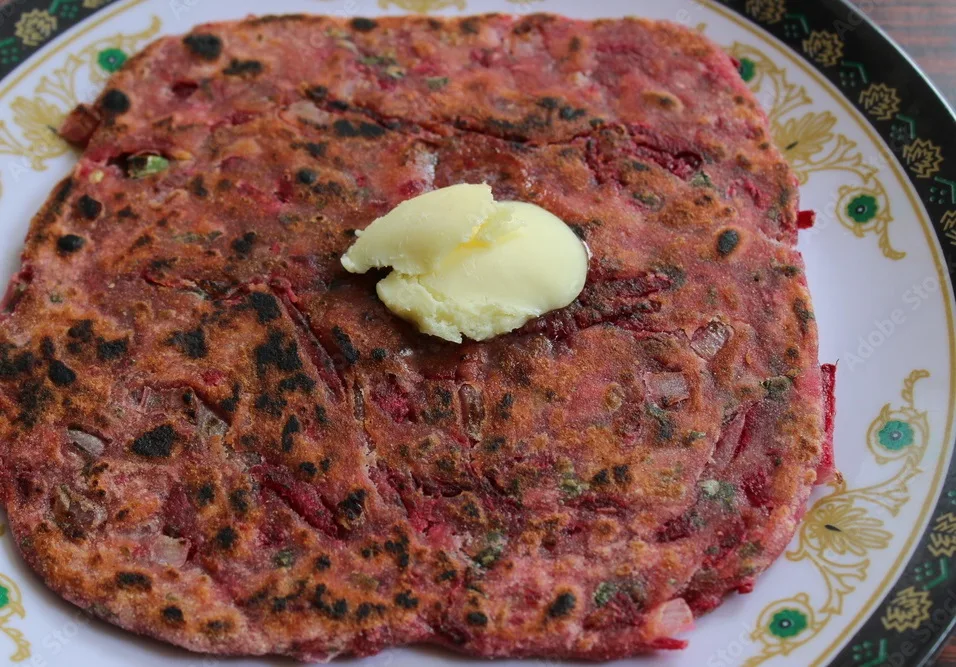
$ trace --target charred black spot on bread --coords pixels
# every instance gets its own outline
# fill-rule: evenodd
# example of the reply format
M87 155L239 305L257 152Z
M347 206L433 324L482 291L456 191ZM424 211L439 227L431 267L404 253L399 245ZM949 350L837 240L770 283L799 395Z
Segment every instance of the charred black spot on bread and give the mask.
M363 121L358 123L354 123L345 119L341 119L333 122L333 129L336 135L343 138L358 138L375 139L383 136L386 132L385 128L375 124Z
M249 509L249 493L244 489L236 489L230 494L229 499L230 505L237 513L242 514L246 513Z
M299 463L298 468L299 470L305 477L310 478L314 477L317 474L318 470L317 466L313 463L309 461L304 461Z
M16 401L21 410L15 420L26 427L31 428L35 425L42 412L52 399L52 392L36 380L27 380L21 384L16 394Z
M315 183L317 178L317 174L313 169L303 168L297 171L296 176L298 182L307 185L311 185Z
M10 345L0 344L0 378L9 378L24 374L29 374L33 369L34 365L37 361L33 353L29 351L22 351L11 358L10 353L14 348Z
M359 32L369 32L374 30L378 27L378 23L372 19L361 17L357 17L352 20L350 24L353 29Z
M322 612L327 616L335 620L341 620L348 614L348 605L346 600L342 599L338 599L330 603L325 597L328 592L326 584L318 584L314 590L311 603L314 608Z
M170 456L176 439L176 433L172 426L168 424L164 424L145 433L134 440L131 446L131 450L138 455L149 458L166 458Z
M731 254L738 246L740 238L739 233L734 229L728 229L723 231L718 235L717 242L717 250L720 256L725 257Z
M328 99L329 92L328 87L321 85L318 85L307 88L306 95L314 101L323 102Z
M117 586L122 589L129 590L149 591L152 587L152 583L150 577L144 574L136 572L117 572L115 579Z
M93 320L85 319L86 320L81 320L72 325L67 331L68 337L83 342L89 342L93 336Z
M255 312L260 323L266 323L279 318L281 313L277 299L273 295L260 292L250 292L248 299L249 303Z
M310 156L317 159L325 156L327 151L328 146L328 142L310 142L305 144L305 147Z
M283 428L281 439L282 450L286 452L292 451L294 444L293 436L301 431L301 425L298 419L295 415L291 415L287 420Z
M574 595L569 592L559 594L548 607L548 615L553 618L560 618L569 615L576 605L576 599Z
M364 510L364 504L367 494L364 489L358 489L350 492L343 501L339 502L337 506L341 514L348 520L353 521L361 517Z
M108 361L120 358L126 354L128 349L128 340L124 338L112 340L107 340L103 338L99 338L97 344L97 354L99 359L103 361Z
M88 220L93 220L97 218L102 211L103 207L102 203L84 193L77 201L77 210L80 216Z
M204 180L202 175L197 175L190 181L189 186L191 192L196 196L202 198L207 197L209 193L207 188L205 186Z
M298 345L294 340L287 343L282 333L276 330L271 330L265 342L256 347L254 351L256 364L259 373L263 374L271 365L280 371L287 372L297 371L302 368L302 362L298 352Z
M254 408L272 417L280 417L284 408L288 405L287 401L280 396L275 396L267 392L258 395L253 404Z
M360 352L355 348L348 334L343 331L340 327L336 326L332 330L332 334L336 344L341 352L347 365L351 366L357 363L361 356Z
M195 33L186 36L183 41L187 48L194 54L204 59L212 61L218 59L222 51L222 41L218 36L208 33Z
M197 501L200 506L206 506L214 502L216 494L214 483L208 482L201 485L196 492L196 497Z
M74 383L77 378L75 371L74 371L61 361L57 360L50 361L48 372L48 377L53 384L62 387L68 386Z
M185 619L183 611L178 606L167 606L162 609L161 614L164 621L169 624L174 625L180 625L184 623Z
M215 619L207 622L204 627L207 634L215 636L225 634L231 632L233 628L233 624L231 620L223 619Z
M256 232L247 232L241 237L233 241L231 247L239 256L247 256L252 250L257 237Z
M218 531L215 536L216 545L223 550L228 550L232 548L238 538L238 535L234 528L230 526L225 526Z
M296 373L291 376L283 379L279 382L278 387L280 393L289 392L294 392L300 390L307 394L312 392L316 385L316 382L303 373Z
M355 614L356 619L361 621L365 619L370 616L374 609L373 605L367 602L363 602L357 607Z
M223 70L223 74L227 76L234 76L255 75L260 74L263 70L263 66L261 62L257 60L245 60L233 59L228 66Z
M58 251L62 254L72 254L82 249L85 244L85 240L84 238L74 234L67 234L58 238L56 243Z
M131 107L131 103L129 98L123 91L116 89L110 89L102 97L101 102L102 108L113 114L122 114L128 111Z
M483 627L487 625L488 621L487 617L484 613L480 612L469 612L466 616L466 622L470 625L479 627Z
M67 200L74 187L74 183L72 178L67 178L59 185L54 194L54 203L61 204Z
M400 607L406 609L413 609L418 607L419 601L417 598L412 595L411 591L405 591L396 595L394 599L395 604Z
M460 21L460 28L463 33L469 35L474 35L479 33L480 21L477 17L470 17Z
M201 359L208 355L208 349L205 338L205 332L200 328L189 331L179 331L174 333L168 340L168 344L172 345L179 349L183 354L192 359Z

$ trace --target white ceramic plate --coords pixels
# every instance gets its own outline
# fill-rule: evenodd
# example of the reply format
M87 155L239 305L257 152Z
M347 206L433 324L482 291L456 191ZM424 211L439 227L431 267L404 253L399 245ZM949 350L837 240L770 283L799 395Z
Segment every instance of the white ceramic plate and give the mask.
M272 0L266 5L253 0L51 0L0 4L0 276L4 283L14 271L30 218L75 158L51 131L76 102L93 100L111 71L156 36L187 32L194 24L261 13L308 12L364 16L412 12L458 13L547 11L585 18L636 15L672 20L702 31L741 61L741 73L769 111L775 138L802 181L802 206L819 212L817 227L800 235L821 334L821 361L839 361L835 458L846 484L820 488L790 549L759 581L753 594L733 597L699 622L686 651L633 660L662 665L912 665L927 661L951 626L956 596L950 573L956 551L956 486L948 473L953 440L954 353L953 292L949 275L956 256L956 122L917 70L883 36L839 0L669 0ZM87 617L46 590L19 559L8 537L0 538L0 657L34 666L206 665L220 662L127 634ZM361 661L362 665L440 665L465 660L438 650L412 648L392 651Z

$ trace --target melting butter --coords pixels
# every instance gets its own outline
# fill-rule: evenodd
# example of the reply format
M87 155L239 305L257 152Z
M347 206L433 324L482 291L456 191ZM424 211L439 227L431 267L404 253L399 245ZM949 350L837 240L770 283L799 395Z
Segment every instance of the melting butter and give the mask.
M391 267L393 271L376 286L379 298L394 314L416 325L421 332L460 344L464 336L480 341L515 330L534 318L572 303L584 287L589 260L586 247L560 218L533 204L518 202L495 202L490 186L464 184L433 191L404 202L363 231L341 261L348 272L363 273L373 268Z

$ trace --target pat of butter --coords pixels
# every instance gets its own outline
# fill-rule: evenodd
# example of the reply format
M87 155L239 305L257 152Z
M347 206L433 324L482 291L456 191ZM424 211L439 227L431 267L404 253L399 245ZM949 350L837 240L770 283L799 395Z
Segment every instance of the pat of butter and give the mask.
M417 325L421 332L459 343L463 336L479 341L512 331L534 318L572 303L584 287L588 266L588 253L584 245L562 220L537 205L519 202L495 202L489 185L462 185L448 187L407 200L364 230L341 261L348 272L363 273L374 267L395 269L377 285L377 295L393 313Z

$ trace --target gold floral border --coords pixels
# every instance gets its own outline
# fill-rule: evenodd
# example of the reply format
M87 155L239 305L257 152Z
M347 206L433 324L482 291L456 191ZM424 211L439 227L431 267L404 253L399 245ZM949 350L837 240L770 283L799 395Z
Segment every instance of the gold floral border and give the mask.
M914 390L917 383L931 375L927 370L915 370L904 380L900 408L886 404L867 430L866 445L878 464L897 467L895 473L884 481L863 488L849 489L844 480L839 478L830 483L833 491L813 504L800 526L795 547L785 555L789 561L810 563L821 576L827 592L824 598L815 601L806 593L772 602L762 611L751 637L761 645L760 652L745 662L744 667L755 667L775 657L787 655L816 638L831 620L843 613L845 600L866 578L871 563L870 552L889 548L892 538L882 520L871 515L872 510L880 508L895 518L910 498L909 483L922 471L920 467L931 439L927 413L916 408Z
M70 148L56 133L67 113L78 104L77 87L79 73L85 72L91 83L102 84L115 69L119 67L128 55L137 52L146 41L156 36L162 27L158 16L153 16L148 26L140 32L129 34L119 34L95 41L78 52L69 54L62 65L40 78L31 97L17 96L10 104L17 132L0 119L0 155L13 155L22 159L22 164L14 169L40 171L46 170L48 161L66 154Z
M102 85L129 55L139 50L146 41L156 36L162 27L159 17L153 16L148 26L140 32L131 34L118 34L95 41L78 52L69 54L62 65L39 79L32 97L18 96L10 104L15 130L0 119L0 155L14 155L22 161L13 168L15 176L23 171L45 171L48 161L66 154L69 146L55 134L64 117L79 101L77 93L78 77L84 72L92 83ZM13 642L15 650L9 657L10 662L23 662L32 656L31 644L22 631L10 624L16 618L27 618L21 590L15 580L0 572L0 632ZM28 40L33 35L22 22L17 28ZM20 22L32 20L31 15L26 12ZM6 527L0 524L0 537L6 533ZM4 191L0 183L0 198ZM35 26L30 30L40 30ZM42 36L36 33L37 40Z
M9 625L10 621L15 617L26 618L26 612L23 604L21 591L18 585L7 575L0 573L0 633L4 634L14 643L15 651L8 659L12 662L21 662L31 657L31 645L22 631ZM0 524L0 538L6 534L6 526Z
M911 530L897 552L885 577L876 585L875 590L841 621L838 632L809 664L813 667L823 665L863 623L886 592L895 584L907 561L912 547L924 532L924 523L931 514L947 468L949 448L944 446L939 448L928 490L923 499ZM859 112L845 96L819 71L788 48L782 46L778 52L796 68L804 72L823 89L830 92L830 97L861 129L875 146L883 146L884 140L874 125L876 114L888 112L894 108L895 91L887 96L887 107L881 111L877 105L867 112L874 120ZM913 183L889 152L884 151L885 165L902 188L930 249L937 277L941 285L949 284L945 258L937 248L936 235ZM956 342L952 298L944 297L943 302L947 330L948 367L947 390L951 396L956 395ZM787 15L784 0L747 0L746 11L756 21L770 24L779 23ZM714 0L700 0L705 6L756 38L768 44L766 36L752 22ZM860 667L872 667L879 664L885 647L885 639L877 645L866 639L853 648L854 657L859 656ZM947 407L942 443L951 443L953 435L954 413L951 405ZM910 119L906 119L908 131L896 141L908 141L916 137ZM953 213L951 226L956 228L956 212ZM792 19L794 23L801 24L799 16ZM956 233L949 237L956 244ZM911 152L911 159L918 156ZM899 131L894 125L894 134Z
M856 143L843 134L833 131L838 119L831 111L812 111L813 101L804 87L790 82L785 70L777 65L762 51L755 47L736 42L727 50L740 64L741 75L754 93L767 95L770 101L766 104L773 140L790 164L801 185L806 185L813 173L839 171L852 175L857 182L840 187L835 208L837 221L860 239L871 233L878 238L880 251L889 259L900 260L907 254L894 248L889 235L889 227L893 220L890 200L874 166L866 162Z

